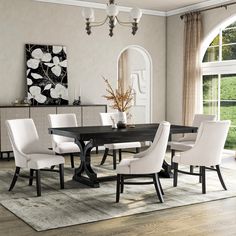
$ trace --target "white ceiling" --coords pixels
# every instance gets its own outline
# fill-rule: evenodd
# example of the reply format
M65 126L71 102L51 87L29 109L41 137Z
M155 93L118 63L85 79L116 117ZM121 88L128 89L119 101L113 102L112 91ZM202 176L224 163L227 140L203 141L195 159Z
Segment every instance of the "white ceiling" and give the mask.
M130 7L136 6L142 9L147 9L142 13L146 14L166 16L178 14L201 9L218 5L221 5L233 2L236 2L236 0L115 0L116 4L122 8L120 10L126 11L130 11ZM59 4L74 5L85 7L90 7L104 9L109 0L35 0L35 1L55 3Z

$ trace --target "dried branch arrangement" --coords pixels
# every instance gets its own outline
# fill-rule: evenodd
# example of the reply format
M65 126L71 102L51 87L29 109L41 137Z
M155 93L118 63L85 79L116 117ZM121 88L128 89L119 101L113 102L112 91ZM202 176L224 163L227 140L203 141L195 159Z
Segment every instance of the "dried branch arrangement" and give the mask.
M107 87L105 91L109 94L102 96L112 103L111 107L114 109L116 109L121 112L124 112L128 110L132 105L132 101L134 97L134 94L132 89L129 85L129 88L125 90L123 85L122 80L119 79L118 82L118 87L117 89L113 89L108 80L103 77Z

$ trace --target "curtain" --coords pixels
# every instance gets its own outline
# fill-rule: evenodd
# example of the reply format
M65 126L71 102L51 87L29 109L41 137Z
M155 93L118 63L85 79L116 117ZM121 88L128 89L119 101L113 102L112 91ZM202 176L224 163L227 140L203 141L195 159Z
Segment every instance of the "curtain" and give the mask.
M194 115L197 113L202 113L202 89L201 66L201 62L200 53L202 34L202 24L201 15L198 11L193 13L189 13L184 16L184 25L185 23L184 30L184 70L183 93L183 121L184 125L191 125L193 121Z
M127 89L130 83L129 78L130 80L129 76L128 65L128 50L125 50L121 55L118 62L118 78L121 82L122 87L125 89Z

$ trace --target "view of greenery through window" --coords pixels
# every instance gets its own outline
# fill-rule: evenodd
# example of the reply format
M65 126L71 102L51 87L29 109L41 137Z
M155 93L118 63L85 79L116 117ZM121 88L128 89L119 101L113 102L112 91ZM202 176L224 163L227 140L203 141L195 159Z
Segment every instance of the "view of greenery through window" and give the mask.
M225 148L232 149L236 149L236 73L225 74L227 73L222 74L214 73L214 66L212 66L212 75L203 75L203 105L205 114L215 114L219 120L231 120L231 125L227 139L226 143ZM236 60L236 22L235 22L224 29L221 29L219 33L211 43L208 48L205 54L203 59L203 63L213 62L230 61Z
M206 63L212 62L209 67L212 73L206 75L205 76L203 72L203 109L205 114L215 114L219 120L231 120L231 125L227 139L226 143L225 148L232 149L236 150L236 21L225 28L219 30L219 33L210 44L205 53L203 60L203 64L208 64ZM217 72L219 65L222 66L224 61L230 62L233 67L235 68L235 72L227 73L221 73Z
M226 143L226 148L232 149L236 149L236 74L232 74L230 75L208 75L203 77L203 100L204 114L215 114L218 119L225 120L231 120L231 126ZM219 90L220 87L220 92Z

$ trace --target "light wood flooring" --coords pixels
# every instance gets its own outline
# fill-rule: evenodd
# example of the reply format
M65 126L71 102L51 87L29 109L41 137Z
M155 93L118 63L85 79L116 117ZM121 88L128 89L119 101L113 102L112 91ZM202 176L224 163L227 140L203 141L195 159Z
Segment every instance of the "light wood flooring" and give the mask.
M215 236L236 235L236 197L211 202L169 209L165 210L119 218L115 219L80 225L41 232L37 232L10 212L1 206L0 207L0 236L32 236L36 235L51 236L70 236L74 235L81 236L131 236L138 235L142 236L149 235L155 235L159 236L164 235L202 235L206 236L210 235ZM0 161L0 170L12 168L14 167L14 160L8 161ZM236 170L236 160L233 158L227 159L226 163L232 165Z

